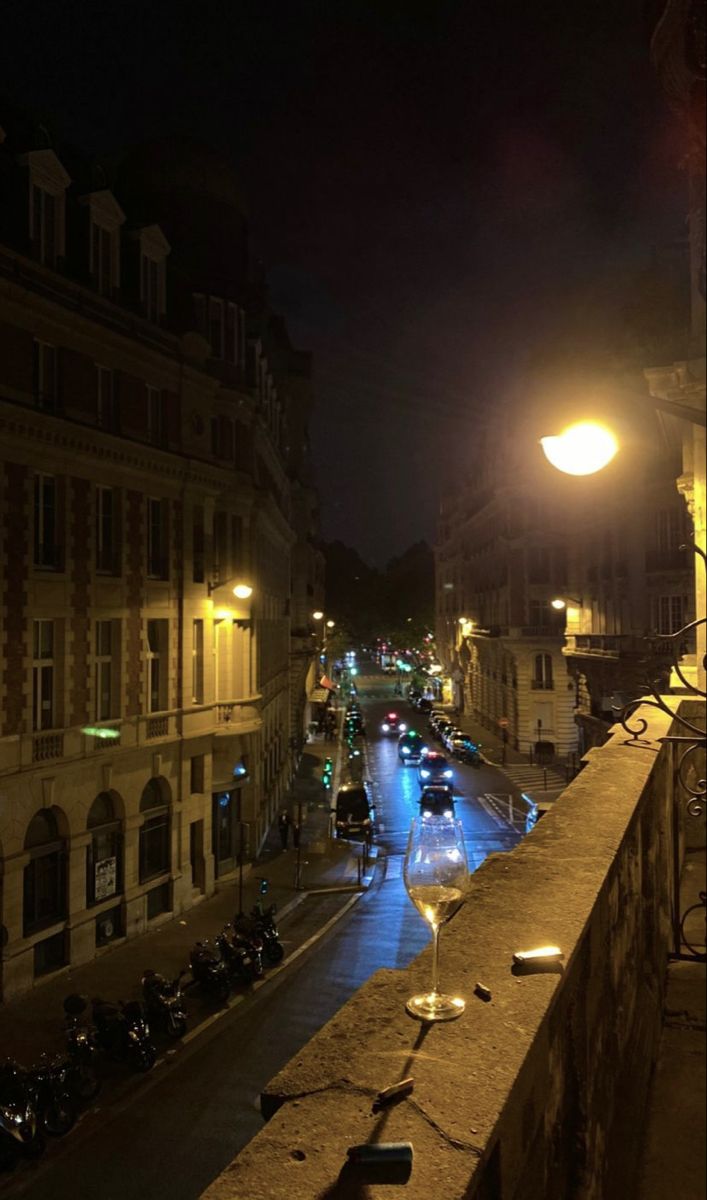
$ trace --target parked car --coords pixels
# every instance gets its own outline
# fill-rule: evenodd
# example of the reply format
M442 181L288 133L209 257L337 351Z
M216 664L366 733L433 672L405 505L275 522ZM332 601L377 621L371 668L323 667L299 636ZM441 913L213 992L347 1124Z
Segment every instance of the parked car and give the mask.
M400 760L403 765L414 764L418 764L422 758L425 747L425 741L421 734L413 730L402 733L398 740L398 753Z
M480 767L483 761L480 749L480 745L473 740L469 735L462 732L453 738L451 746L448 747L450 751L458 760L469 764L476 767Z
M434 751L426 754L421 761L418 771L418 780L421 787L437 783L446 784L451 787L453 772L445 756L440 753Z
M420 793L419 810L421 815L454 815L454 798L450 787L437 784L424 787Z

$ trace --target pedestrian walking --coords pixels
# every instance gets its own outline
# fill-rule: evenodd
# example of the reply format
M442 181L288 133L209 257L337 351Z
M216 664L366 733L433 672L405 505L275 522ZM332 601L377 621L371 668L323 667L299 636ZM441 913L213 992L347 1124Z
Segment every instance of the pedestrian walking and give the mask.
M282 844L282 849L287 851L288 845L289 833L291 822L290 816L286 809L282 809L279 815L278 822L278 826Z

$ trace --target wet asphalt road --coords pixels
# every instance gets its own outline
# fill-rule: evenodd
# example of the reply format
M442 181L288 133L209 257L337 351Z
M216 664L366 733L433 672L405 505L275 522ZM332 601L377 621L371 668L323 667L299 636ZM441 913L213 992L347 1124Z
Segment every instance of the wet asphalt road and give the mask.
M73 1200L87 1195L114 1200L194 1200L263 1125L257 1102L261 1088L378 968L404 966L429 942L430 932L405 895L401 872L410 819L417 812L417 770L398 765L397 738L386 739L378 733L385 712L397 707L411 723L426 731L426 720L413 714L405 702L393 697L391 684L380 675L359 682L367 726L367 772L373 783L381 829L378 840L385 855L370 891L352 905L349 895L310 897L282 925L282 936L289 950L315 935L326 921L347 906L345 915L297 961L175 1053L146 1078L128 1080L121 1099L110 1107L87 1115L69 1137L51 1145L45 1158L35 1166L26 1165L0 1183L0 1189L35 1200ZM482 797L509 791L509 785L496 769L455 765L456 811L463 822L471 869L475 869L488 853L509 849L520 837Z

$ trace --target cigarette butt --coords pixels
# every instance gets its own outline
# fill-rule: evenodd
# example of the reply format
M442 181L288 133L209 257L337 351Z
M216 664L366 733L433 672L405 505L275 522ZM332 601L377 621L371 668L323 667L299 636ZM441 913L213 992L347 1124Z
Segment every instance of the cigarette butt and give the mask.
M492 999L492 994L490 988L480 982L477 982L474 989L475 994L483 1000L487 1002Z
M414 1081L413 1077L408 1077L380 1091L376 1099L376 1104L381 1105L396 1097L411 1092L414 1086Z

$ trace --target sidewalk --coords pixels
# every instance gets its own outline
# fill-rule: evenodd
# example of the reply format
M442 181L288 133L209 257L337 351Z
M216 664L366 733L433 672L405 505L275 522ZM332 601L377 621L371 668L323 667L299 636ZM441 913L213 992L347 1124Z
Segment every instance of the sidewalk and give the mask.
M27 1066L43 1052L58 1053L64 1049L62 1000L72 991L109 1000L139 998L141 975L149 967L171 978L188 965L189 950L197 940L211 939L238 910L238 873L219 883L216 894L144 935L109 950L80 968L59 972L19 998L0 1006L0 1058L11 1056ZM312 892L327 890L357 891L359 874L356 856L349 844L329 839L331 792L325 794L320 779L325 757L337 758L340 743L318 739L306 744L288 796L282 802L295 820L300 802L303 819L300 851L300 888L296 884L298 854L290 834L288 850L283 851L276 820L255 863L243 865L243 910L248 913L259 896L260 875L270 882L265 904L276 903L278 922ZM188 996L191 1031L213 1011L196 992Z

